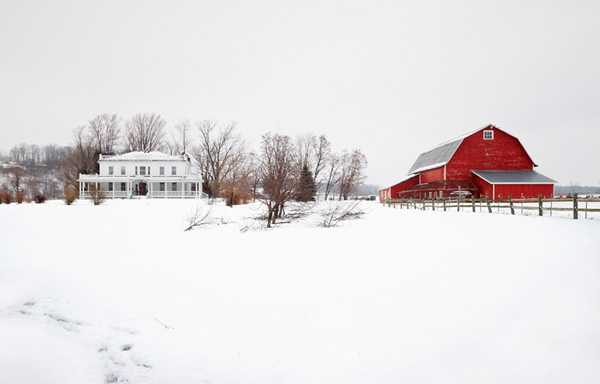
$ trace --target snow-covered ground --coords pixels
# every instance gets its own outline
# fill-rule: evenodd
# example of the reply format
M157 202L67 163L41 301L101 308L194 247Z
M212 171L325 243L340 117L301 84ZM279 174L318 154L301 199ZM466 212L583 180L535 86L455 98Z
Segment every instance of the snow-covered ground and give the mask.
M320 228L318 213L262 231L259 204L236 207L213 206L208 224L184 233L187 218L196 210L196 201L109 201L97 208L84 201L68 207L57 201L44 204L0 205L0 383L432 383L597 383L600 379L600 221L553 218L391 209L369 202L362 203L367 213L362 219L348 221L335 228Z

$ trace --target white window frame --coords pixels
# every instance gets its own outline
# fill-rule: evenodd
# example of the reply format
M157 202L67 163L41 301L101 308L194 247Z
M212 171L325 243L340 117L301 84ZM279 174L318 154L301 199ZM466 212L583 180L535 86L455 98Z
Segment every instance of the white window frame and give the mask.
M126 174L126 168L125 166L121 166L121 176L125 176Z
M159 171L160 176L164 176L165 172L165 168L164 166L160 166Z
M484 130L483 133L483 140L494 140L494 131L492 130ZM489 137L487 137L487 134L489 134Z
M177 174L177 168L176 166L172 166L171 169L171 174L172 176L176 176Z
M142 176L146 176L146 167L144 166L139 166L139 174Z
M112 176L114 173L114 168L113 166L109 166L108 169L108 174Z
M171 185L171 190L173 191L177 191L177 184L176 182L172 182Z

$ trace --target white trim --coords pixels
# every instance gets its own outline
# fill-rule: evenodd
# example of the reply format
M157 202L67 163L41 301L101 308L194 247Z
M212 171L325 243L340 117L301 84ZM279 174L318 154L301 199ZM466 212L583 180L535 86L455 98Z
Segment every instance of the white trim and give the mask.
M445 182L447 179L447 165L444 165L443 176Z
M495 191L495 184L492 183L492 200L495 200L496 196Z

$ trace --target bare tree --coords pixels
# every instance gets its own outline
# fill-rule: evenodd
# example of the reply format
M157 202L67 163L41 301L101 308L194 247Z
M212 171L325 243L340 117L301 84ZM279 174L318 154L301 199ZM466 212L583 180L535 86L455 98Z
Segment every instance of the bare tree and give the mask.
M19 193L23 191L25 172L24 168L20 166L14 166L9 171L9 182L12 189L15 193Z
M327 160L331 155L331 145L329 141L325 135L321 135L315 142L313 151L314 155L313 176L318 187L322 181L320 178L322 171L326 168L327 164Z
M89 134L90 134L97 152L103 154L114 154L120 137L120 131L119 120L116 114L100 114L89 121L88 126Z
M159 114L151 113L144 114L135 114L126 124L126 138L128 149L131 151L136 151L149 152L159 150L163 144L164 136L165 136L164 129L166 122Z
M367 163L365 155L360 150L356 149L351 152L346 152L342 155L341 162L339 183L339 200L347 200L350 193L352 193L355 188L364 181L364 169Z
M79 174L89 174L97 172L97 163L98 153L94 144L94 140L88 133L86 127L79 127L74 132L73 145L69 154L65 159L62 165L62 177L65 189L70 186L77 189Z
M296 182L297 159L295 157L296 152L291 140L288 136L280 135L265 134L262 138L259 172L262 187L262 191L257 197L267 206L267 227L271 227L275 222L277 218L281 217L286 202L292 198L295 192Z
M220 196L222 185L225 179L235 177L239 174L238 170L242 166L245 159L245 153L244 144L240 137L236 134L234 122L221 126L215 121L206 120L198 123L197 126L199 133L199 144L196 151L197 158L201 165L203 176L207 183L209 195L213 197Z
M321 212L322 221L319 225L327 228L336 226L343 221L355 218L360 218L364 213L364 211L360 209L360 201L356 201L352 202L334 202Z
M322 172L327 165L327 160L331 154L331 145L325 135L317 136L310 134L309 135L299 136L296 140L296 146L298 166L299 169L308 168L312 175L315 182L316 189L320 191L322 184Z
M325 183L324 194L324 199L328 200L329 196L332 192L339 180L340 168L341 161L340 157L336 154L331 153L326 160L326 174L324 182Z

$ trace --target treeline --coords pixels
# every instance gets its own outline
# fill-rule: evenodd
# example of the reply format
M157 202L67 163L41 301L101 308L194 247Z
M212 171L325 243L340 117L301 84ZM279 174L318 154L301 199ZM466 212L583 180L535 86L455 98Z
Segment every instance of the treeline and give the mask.
M4 160L30 167L43 166L51 168L55 168L59 166L69 154L70 148L69 146L60 146L52 144L42 146L34 144L22 143L11 148Z
M259 148L249 148L235 123L204 120L193 124L188 121L178 122L168 130L166 120L157 113L141 113L124 120L115 114L100 114L75 130L71 146L59 147L54 145L40 146L22 144L11 149L8 154L9 160L26 168L43 164L50 169L58 169L56 173L65 188L76 188L79 174L92 174L98 172L98 159L100 154L117 154L132 151L160 151L172 154L189 153L197 159L204 180L203 191L214 197L223 197L231 205L258 199L268 207L269 223L282 216L287 200L309 201L319 196L324 199L347 199L364 180L364 172L367 162L365 156L359 149L336 151L325 135L308 134L293 138L289 136L275 133L265 133L261 138Z

